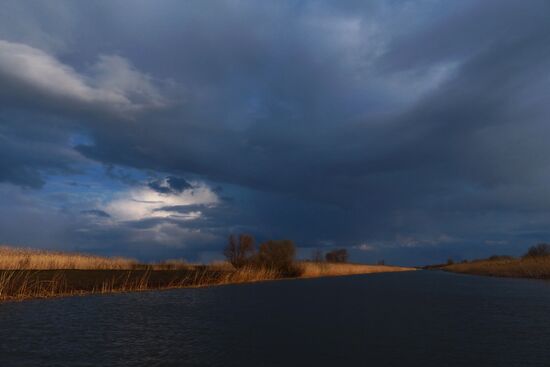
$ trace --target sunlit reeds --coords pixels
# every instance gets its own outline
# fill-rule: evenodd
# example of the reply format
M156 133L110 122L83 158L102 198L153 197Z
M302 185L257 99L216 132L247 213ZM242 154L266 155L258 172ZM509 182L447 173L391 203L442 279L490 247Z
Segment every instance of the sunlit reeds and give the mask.
M468 262L449 265L443 269L455 272L472 274L494 276L531 278L546 279L550 278L550 256L544 256L540 257L533 257L493 259L476 260Z
M369 265L363 264L341 263L318 262L301 262L302 272L302 277L311 277L334 276L345 275L364 274L384 272L394 272L416 270L413 268L399 267L380 265Z
M136 260L118 257L111 258L85 254L22 248L17 248L5 246L0 246L0 269L5 270L28 269L40 270L51 269L131 269L137 264Z
M55 273L51 278L44 280L36 277L34 271L28 270L21 271L17 270L10 270L6 271L0 271L0 300L11 299L40 298L53 296L66 293L66 282L62 273Z
M212 285L243 283L278 279L282 277L279 272L271 269L255 268L243 268L236 270L220 270L215 266L198 266L185 270L103 270L99 271L87 270L0 270L0 300L19 300L31 298L44 298L56 296L122 292L189 287L202 287Z

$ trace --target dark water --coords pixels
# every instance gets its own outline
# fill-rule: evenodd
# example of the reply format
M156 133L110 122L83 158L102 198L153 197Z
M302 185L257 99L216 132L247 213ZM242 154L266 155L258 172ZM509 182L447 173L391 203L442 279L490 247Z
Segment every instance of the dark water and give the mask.
M488 278L436 272L418 272L273 282L212 288L69 298L4 304L0 305L0 366L306 366L550 366L550 282Z

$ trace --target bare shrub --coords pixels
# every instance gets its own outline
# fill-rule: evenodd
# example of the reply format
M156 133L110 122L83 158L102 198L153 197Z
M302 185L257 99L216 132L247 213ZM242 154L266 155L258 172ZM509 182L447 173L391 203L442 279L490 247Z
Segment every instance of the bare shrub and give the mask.
M270 269L276 269L286 276L298 276L301 272L300 267L295 264L295 256L296 250L293 242L289 240L270 240L260 245L259 252L257 258L257 265Z

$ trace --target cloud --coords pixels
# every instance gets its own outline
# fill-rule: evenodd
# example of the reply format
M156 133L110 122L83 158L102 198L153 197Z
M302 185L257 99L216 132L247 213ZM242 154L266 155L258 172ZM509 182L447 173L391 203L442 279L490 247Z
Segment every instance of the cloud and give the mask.
M202 216L201 210L197 210L186 212L176 212L170 208L179 207L215 206L219 201L215 192L206 185L197 182L194 186L189 185L192 189L177 191L172 186L164 187L168 190L160 190L156 187L151 188L150 183L147 187L136 188L117 194L115 198L107 203L102 210L110 214L115 220L119 221L140 220L148 218L161 217L161 218L172 217L187 220L194 220ZM170 180L171 176L166 179L162 180L163 183L176 182L175 187L181 187L182 180Z
M137 71L129 62L121 57L112 55L101 55L96 63L89 69L87 74L78 73L74 68L63 63L54 56L39 49L24 44L5 41L0 39L0 82L5 86L0 94L5 98L23 99L28 102L32 100L40 100L45 105L54 104L58 108L71 110L77 107L88 109L100 109L121 115L135 112L148 108L157 108L165 106L166 102L152 82L150 77Z
M373 246L366 243L361 244L356 246L354 246L354 248L359 250L368 252L371 251L376 251L376 247Z
M64 143L70 138L68 133L54 126L38 126L31 128L25 128L27 120L16 114L7 117L0 112L0 182L10 182L24 187L37 188L42 187L45 181L43 177L44 173L57 173L74 174L79 170L79 166L88 160ZM41 121L40 117L31 114L26 118Z
M127 126L141 113L166 108L169 103L158 87L159 83L132 66L128 60L116 55L100 55L97 62L78 71L55 56L43 50L21 43L5 41L0 38L0 84L4 85L0 90L0 172L0 182L12 182L26 187L39 188L43 186L45 174L63 173L72 174L81 170L87 159L74 149L73 137L84 136L93 143L87 123L111 125L117 123Z
M173 176L169 176L164 179L160 180L155 180L149 183L148 186L151 189L159 193L164 194L171 194L180 193L186 190L192 189L194 187L188 182L182 178Z
M299 6L289 2L220 1L216 13L205 3L159 1L134 5L131 12L118 2L64 4L34 12L12 1L19 18L33 21L16 23L0 15L0 181L38 190L43 203L74 213L92 208L111 214L104 220L81 214L66 243L120 243L129 251L134 245L151 254L137 232L146 230L148 240L176 244L175 234L185 236L188 250L192 239L211 251L229 232L248 231L260 238L292 237L303 248L331 243L352 248L363 241L385 258L444 259L460 250L478 256L486 250L485 239L507 240L492 247L515 251L527 241L547 239L550 187L548 77L550 27L547 1L464 1L453 5L443 1L302 2ZM73 177L103 187L96 204L59 203L49 196L54 175ZM82 185L65 190L82 199L96 189ZM371 252L355 248L354 255L368 259ZM100 165L107 167L107 174L98 173Z
M81 213L87 215L94 216L100 218L109 218L111 217L109 214L102 210L96 209L91 209L89 210L82 210Z

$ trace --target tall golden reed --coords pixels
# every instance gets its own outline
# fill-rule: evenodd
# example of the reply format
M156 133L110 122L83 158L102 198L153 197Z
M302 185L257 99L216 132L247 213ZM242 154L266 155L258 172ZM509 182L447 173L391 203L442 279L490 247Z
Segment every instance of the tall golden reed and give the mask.
M491 259L473 261L465 263L461 263L445 266L444 269L454 272L481 275L495 276L546 279L550 279L550 256L543 256L541 257L529 257L491 260Z
M400 267L381 265L369 265L363 264L341 263L314 262L302 262L300 265L302 269L302 273L301 277L305 277L308 278L313 277L334 276L347 275L364 274L384 272L395 272L416 270L414 268Z
M136 260L118 257L111 258L93 255L33 249L8 247L9 246L0 246L0 269L5 270L28 269L38 270L55 269L89 269L100 270L113 269L131 269L137 264Z

